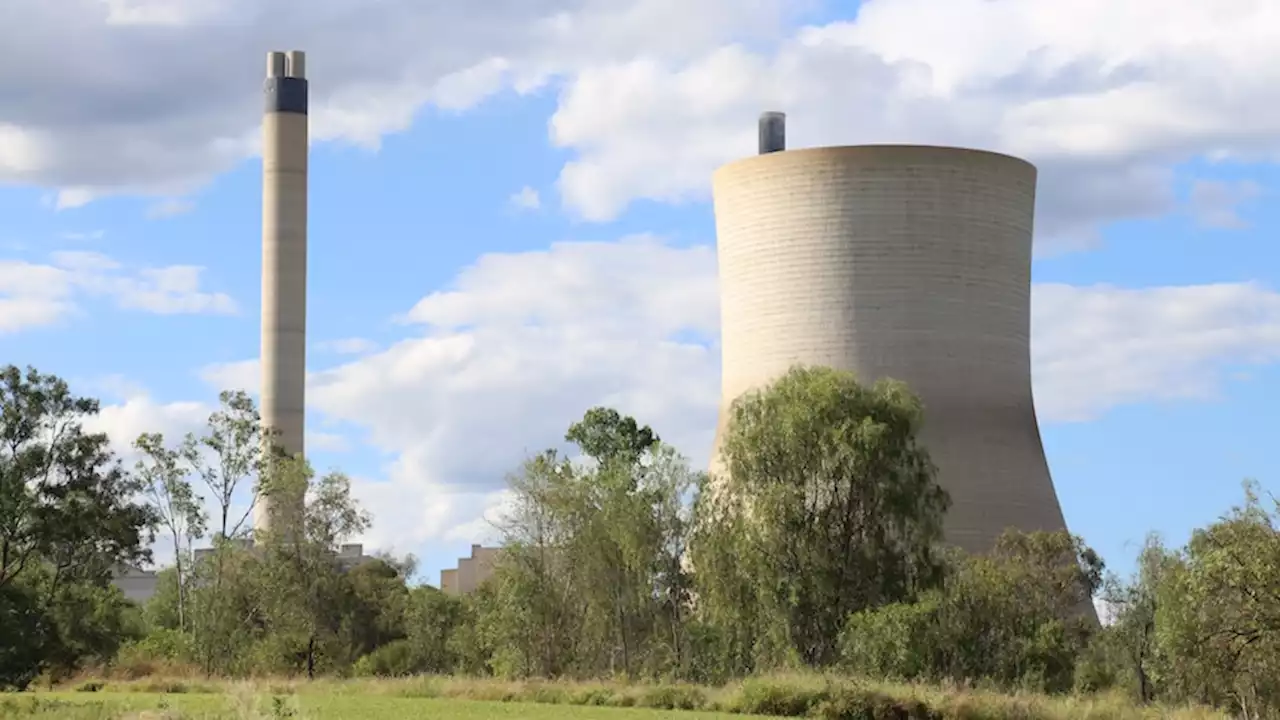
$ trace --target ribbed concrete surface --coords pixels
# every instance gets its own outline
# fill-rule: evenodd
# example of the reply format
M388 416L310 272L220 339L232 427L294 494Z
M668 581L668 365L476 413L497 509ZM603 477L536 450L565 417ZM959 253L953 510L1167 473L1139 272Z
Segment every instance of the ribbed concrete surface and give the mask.
M947 540L969 551L985 551L1005 528L1056 530L1066 527L1043 454L1031 393L1029 343L1030 255L1036 172L1032 165L1008 156L962 149L909 146L863 146L797 150L752 157L721 167L713 181L720 277L723 361L721 427L717 433L715 458L728 403L748 389L763 386L798 362L853 371L863 382L889 376L907 382L926 405L924 441L954 502L947 521Z
M280 446L291 456L304 453L306 336L308 116L300 113L274 112L263 115L263 184L261 366L261 413L263 426L277 429ZM271 506L263 497L255 507L254 528L261 530L270 526Z

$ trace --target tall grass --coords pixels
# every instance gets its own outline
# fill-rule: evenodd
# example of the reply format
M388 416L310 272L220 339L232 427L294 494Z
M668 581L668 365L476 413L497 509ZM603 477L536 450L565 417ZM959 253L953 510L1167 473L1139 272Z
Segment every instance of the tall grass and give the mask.
M640 683L620 681L510 681L494 679L428 676L387 679L322 679L314 681L261 678L250 683L182 677L110 678L81 678L60 687L90 692L221 693L240 699L267 695L277 698L298 695L374 695L413 698L442 698L488 701L719 711L739 714L821 718L835 720L1225 720L1226 715L1201 707L1138 706L1118 694L1051 696L1035 694L1009 694L962 687L881 682L832 675L796 674L756 677L718 687L699 686L681 683Z

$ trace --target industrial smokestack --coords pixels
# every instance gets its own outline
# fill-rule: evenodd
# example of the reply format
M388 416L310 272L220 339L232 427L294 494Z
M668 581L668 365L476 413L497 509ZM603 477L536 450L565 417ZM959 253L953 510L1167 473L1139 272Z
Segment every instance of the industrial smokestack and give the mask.
M762 155L786 150L785 129L785 113L775 111L763 112L758 120L759 140L758 152Z
M308 83L305 77L305 55L298 51L268 53L263 130L261 375L261 414L263 429L273 433L280 448L290 457L304 453L306 338L307 201L308 191ZM283 499L260 497L254 511L255 531L265 531Z

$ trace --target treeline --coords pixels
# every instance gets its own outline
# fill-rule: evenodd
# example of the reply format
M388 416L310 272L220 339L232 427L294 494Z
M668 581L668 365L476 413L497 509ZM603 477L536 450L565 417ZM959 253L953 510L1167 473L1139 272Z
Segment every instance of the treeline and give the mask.
M128 472L109 454L106 437L82 430L97 403L73 396L59 379L8 367L0 403L0 683L23 688L42 673L54 679L88 668L125 675L193 669L212 675L401 675L424 673L540 677L660 679L710 683L766 672L810 669L876 678L953 682L1055 693L1117 691L1143 702L1207 702L1253 718L1280 714L1280 505L1248 484L1244 503L1175 550L1151 538L1132 578L1117 579L1078 537L1009 531L990 553L969 557L940 545L948 499L917 436L924 415L917 399L898 382L861 386L845 373L799 367L770 387L737 401L723 446L724 478L698 473L651 429L610 409L593 408L565 434L581 458L550 450L530 458L510 476L514 505L504 522L505 543L491 580L461 599L410 581L414 560L385 557L347 568L335 550L369 526L341 473L316 478L301 460L263 455L256 411L244 393L226 394L203 434L172 443L157 435L139 437L140 464ZM156 531L177 557L145 608L131 606L110 584L112 568L145 562ZM232 494L249 486L269 495L306 496L300 513L280 515L249 549L247 520L232 513ZM1089 604L1106 600L1105 625L1096 623ZM196 558L193 543L207 534L214 549ZM206 517L201 494L213 499L214 517Z

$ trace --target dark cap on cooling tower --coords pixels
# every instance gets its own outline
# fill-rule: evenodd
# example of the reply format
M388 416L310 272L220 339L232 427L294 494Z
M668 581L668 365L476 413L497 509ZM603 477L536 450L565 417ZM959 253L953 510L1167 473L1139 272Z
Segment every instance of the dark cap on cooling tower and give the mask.
M759 131L759 154L765 154L784 151L786 147L785 136L785 112L769 111L760 115L758 127Z

